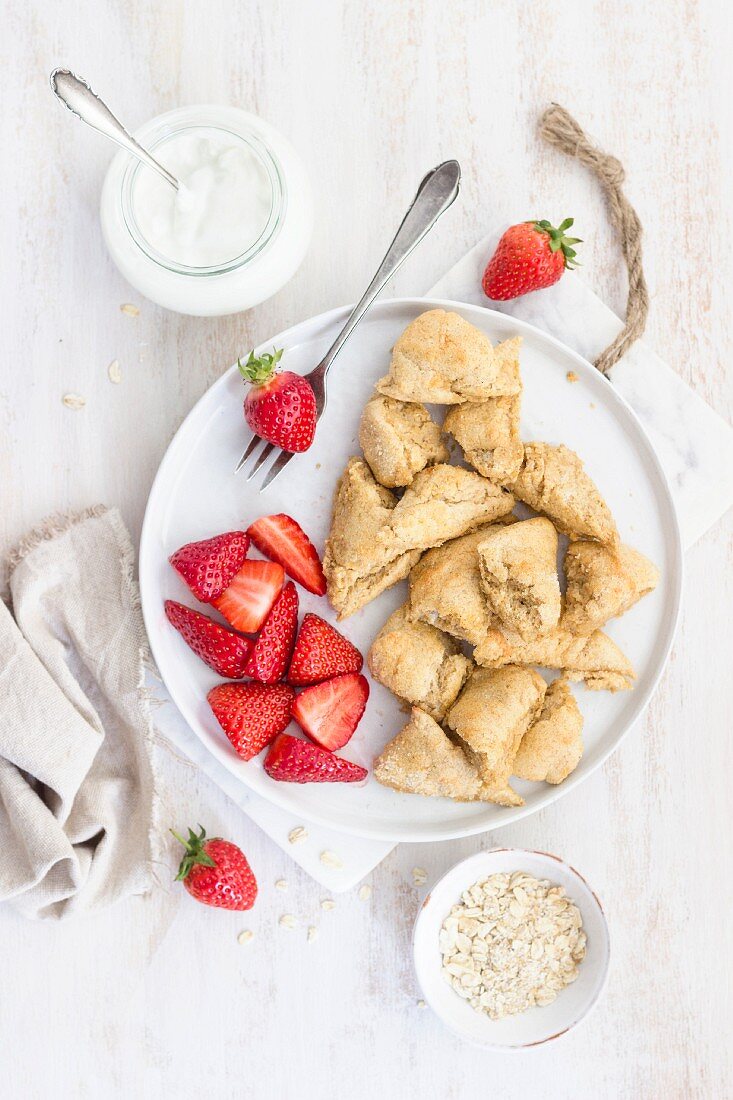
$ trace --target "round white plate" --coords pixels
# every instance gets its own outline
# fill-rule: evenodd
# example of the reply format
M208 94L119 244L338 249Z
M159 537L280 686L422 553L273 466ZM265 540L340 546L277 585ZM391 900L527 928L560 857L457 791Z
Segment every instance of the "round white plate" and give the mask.
M682 554L675 512L664 475L642 427L627 404L589 363L549 336L531 326L488 309L429 299L399 299L375 303L336 361L328 381L328 406L309 452L294 458L264 494L234 470L248 437L242 409L245 390L235 365L195 405L169 446L151 490L142 531L139 566L143 612L154 658L175 704L211 752L249 787L294 814L357 835L396 841L429 841L468 835L507 824L540 809L577 785L605 760L646 707L670 650L681 601ZM454 309L486 333L494 343L520 333L524 338L521 357L523 382L522 438L564 443L578 452L614 513L622 538L649 556L662 570L658 589L607 630L632 661L638 674L634 691L615 694L575 689L585 718L585 754L574 774L561 786L516 782L526 806L514 809L398 794L370 779L363 785L331 784L301 785L274 782L263 770L261 757L246 763L237 757L210 711L205 694L220 679L199 660L165 619L162 602L168 597L199 606L166 559L182 544L250 524L257 516L284 511L296 517L321 551L328 531L334 487L350 455L359 454L358 427L361 411L377 379L387 371L391 347L406 325L422 311L439 306ZM389 692L373 681L366 715L342 754L366 767L405 722L404 710ZM305 374L323 357L349 312L343 307L296 325L262 347L284 347L286 368ZM339 625L365 655L377 631L406 594L405 581ZM302 610L312 610L336 623L327 600L299 591ZM565 380L570 369L580 377L574 385Z
M419 983L427 1002L447 1027L473 1044L500 1051L521 1051L558 1038L580 1022L596 1004L602 993L607 979L610 953L609 932L600 902L581 874L556 856L542 852L503 848L478 853L458 863L435 884L423 903L415 924L413 939L414 962ZM462 891L489 875L522 871L564 887L566 894L578 906L587 938L586 954L579 966L577 979L562 990L551 1004L497 1020L476 1011L452 989L442 974L442 960L439 947L439 931L453 904L459 903Z

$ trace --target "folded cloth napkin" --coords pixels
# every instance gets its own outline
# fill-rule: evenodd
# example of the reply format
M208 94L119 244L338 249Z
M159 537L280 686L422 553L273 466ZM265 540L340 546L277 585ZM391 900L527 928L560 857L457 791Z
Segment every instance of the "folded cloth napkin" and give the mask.
M145 892L150 886L154 835L153 733L143 681L147 642L133 576L133 546L118 511L98 507L82 514L52 519L26 540L14 557L9 581L13 613L0 600L0 900L9 900L27 916L58 919L101 908L125 896Z

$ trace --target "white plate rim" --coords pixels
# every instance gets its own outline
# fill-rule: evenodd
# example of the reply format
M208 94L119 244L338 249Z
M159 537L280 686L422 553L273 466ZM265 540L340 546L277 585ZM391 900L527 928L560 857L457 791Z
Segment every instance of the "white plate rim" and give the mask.
M433 884L421 905L413 924L412 937L413 962L418 983L431 1009L444 1026L453 1034L472 1047L489 1051L512 1054L523 1053L538 1048L563 1037L588 1017L600 1001L607 987L610 969L611 936L605 911L598 895L584 876L568 862L553 853L540 850L501 846L497 846L473 854L454 864ZM548 864L548 878L552 881L553 863L561 866L568 875L578 881L589 897L600 918L601 925L604 930L601 974L600 979L588 1004L567 1026L545 1038L526 1043L502 1044L471 1038L454 1025L434 1004L423 984L421 977L423 970L420 935L428 912L437 901L433 897L454 874L475 865L478 869L466 875L467 881L472 877L492 873L483 865L489 856L508 854L518 857L519 862L524 856L537 857Z
M666 667L679 624L683 585L683 551L678 518L666 475L641 421L624 397L606 379L609 397L634 424L664 492L666 510L673 523L665 535L671 539L672 577L674 583L674 605L667 615L667 633L655 673L638 697L635 712L623 731L599 754L589 771L572 775L561 784L546 789L532 805L507 809L500 823L476 821L461 825L450 824L426 837L420 831L412 832L407 824L396 836L393 828L370 825L368 820L357 826L333 820L315 809L299 807L298 814L314 823L348 834L381 841L429 843L475 835L505 827L545 808L572 790L599 769L639 722L650 702ZM165 451L150 488L141 531L138 560L142 613L152 655L171 699L190 727L212 755L253 792L285 810L292 811L285 784L274 783L264 791L254 787L240 771L241 761L230 756L229 746L201 737L195 722L167 683L155 645L151 614L148 610L148 562L154 541L151 532L153 525L152 504L164 475L164 468L192 422L197 419L198 411L210 398L212 391L223 386L238 369L235 361L201 396L181 423ZM487 307L447 299L422 297L403 297L379 300L371 308L369 313L404 308L456 310L465 314L488 314L505 324L509 321L518 334L530 334L534 339L552 346L582 371L596 378L599 372L590 362L552 335L531 324ZM345 321L352 307L348 305L335 308L301 321L259 344L256 350L260 352L275 345L289 347L313 328L329 326L339 320Z

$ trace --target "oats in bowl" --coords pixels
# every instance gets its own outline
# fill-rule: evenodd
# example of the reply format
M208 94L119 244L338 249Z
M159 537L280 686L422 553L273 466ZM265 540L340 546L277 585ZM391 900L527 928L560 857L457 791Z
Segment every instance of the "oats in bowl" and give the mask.
M442 925L439 938L443 975L458 995L470 1003L471 1007L495 1020L526 1011L529 1007L549 1005L562 989L577 979L579 965L585 956L586 940L579 909L567 896L563 887L535 877L523 870L510 873L497 873L479 880L463 892L460 903L454 905Z

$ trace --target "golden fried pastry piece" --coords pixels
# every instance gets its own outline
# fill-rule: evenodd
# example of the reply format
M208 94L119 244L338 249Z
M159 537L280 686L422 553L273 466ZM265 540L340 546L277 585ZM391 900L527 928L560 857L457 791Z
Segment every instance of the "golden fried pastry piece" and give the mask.
M526 641L542 636L558 625L561 611L561 595L557 570L557 532L549 520L539 517L492 530L477 548L482 587L489 607L505 631Z
M539 714L546 687L545 681L535 672L527 668L507 667L496 670L478 669L472 673L458 699L450 709L446 719L448 726L457 733L478 770L483 783L490 789L505 788L512 773L514 760L522 738Z
M633 667L621 650L604 632L597 631L587 636L578 636L559 626L545 636L528 642L512 642L500 630L492 628L474 650L474 659L478 665L496 669L509 665L536 665L564 671L570 681L584 681L588 689L616 691L631 689L635 676Z
M419 708L413 708L409 723L384 748L373 764L373 775L378 782L401 792L471 801L477 800L481 785L477 771L459 746L453 743L433 718Z
M360 423L359 440L365 458L378 482L389 488L408 486L416 474L431 463L446 462L450 452L441 437L441 428L433 421L424 405L404 402L377 393L366 403Z
M564 611L560 625L576 634L585 635L603 627L609 619L622 615L639 600L655 588L659 579L659 572L655 565L641 553L623 544L615 550L598 543L582 540L569 543L564 562L567 585Z
M385 590L406 577L421 555L419 551L387 553L377 545L377 536L391 516L398 501L389 490L377 484L365 462L359 458L351 458L336 489L331 528L325 549L323 564L328 586L328 595L340 619L351 614Z
M498 356L485 334L455 313L437 309L422 313L408 325L394 346L388 375L378 381L376 388L382 394L404 401L443 404L457 404L467 401L518 393L521 388L518 366L518 347Z
M408 621L404 607L399 607L389 618L373 643L367 657L367 664L374 678L399 697L420 708L434 718L440 721L455 700L473 668L473 662L461 653L457 641L426 623Z
M446 464L437 464L419 472L389 515L387 521L377 535L378 553L384 553L390 558L409 550L425 550L460 536L510 513L514 504L514 498L510 493L472 471Z
M522 467L512 487L517 497L537 512L547 515L559 530L575 539L586 538L613 545L618 543L618 532L610 511L594 483L584 469L582 461L576 453L563 445L555 446L540 442L525 444Z
M550 684L545 695L540 716L523 737L514 761L514 775L521 779L559 784L575 769L583 754L583 742L582 738L583 718L566 677L561 677Z
M521 394L497 397L478 402L467 402L449 409L443 424L443 430L452 434L463 450L466 459L479 473L500 485L508 485L516 479L522 465L524 450L519 431L520 425ZM516 341L507 341L494 350L496 355Z
M408 612L410 618L431 624L452 635L473 645L478 644L491 628L493 619L481 586L478 559L478 547L495 527L491 525L449 542L424 554L410 572L410 594Z
M519 807L525 804L524 799L508 784L501 787L493 787L487 784L482 783L476 796L470 801L485 801L490 802L507 807Z

